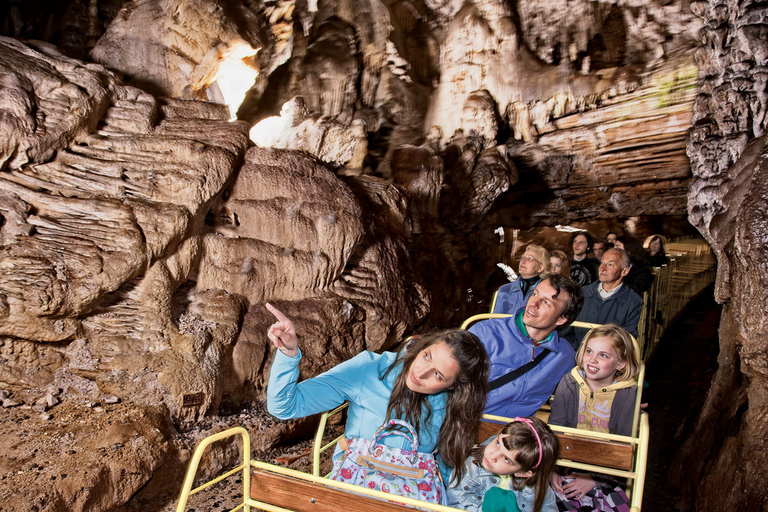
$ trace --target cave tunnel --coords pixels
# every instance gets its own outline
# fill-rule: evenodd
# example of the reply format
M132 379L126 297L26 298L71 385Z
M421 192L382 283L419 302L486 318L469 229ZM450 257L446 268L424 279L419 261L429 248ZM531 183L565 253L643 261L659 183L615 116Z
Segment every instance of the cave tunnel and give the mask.
M765 5L744 0L601 2L587 1L253 0L6 0L0 3L0 441L0 510L40 512L174 510L194 447L208 435L238 425L248 429L254 458L308 472L315 418L280 421L266 412L265 392L275 351L265 334L274 318L263 306L269 301L294 320L301 344L301 377L307 380L365 351L398 350L409 336L458 327L471 316L490 312L496 290L513 280L529 243L572 255L572 233L620 234L637 270L655 234L665 235L667 263L647 266L654 283L643 290L638 339L646 366L643 395L651 431L642 511L768 510L766 394L767 186L764 141L766 101ZM242 457L237 443L226 441L202 458L202 476L213 476ZM192 501L189 509L232 510L242 479Z

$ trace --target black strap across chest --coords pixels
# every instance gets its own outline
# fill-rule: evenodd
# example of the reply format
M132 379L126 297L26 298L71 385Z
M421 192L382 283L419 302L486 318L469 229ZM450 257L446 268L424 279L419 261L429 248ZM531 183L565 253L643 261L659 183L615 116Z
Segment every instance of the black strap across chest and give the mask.
M529 362L489 382L488 392L492 391L514 380L532 369L540 363L547 354L551 352L548 348L543 348L542 352Z

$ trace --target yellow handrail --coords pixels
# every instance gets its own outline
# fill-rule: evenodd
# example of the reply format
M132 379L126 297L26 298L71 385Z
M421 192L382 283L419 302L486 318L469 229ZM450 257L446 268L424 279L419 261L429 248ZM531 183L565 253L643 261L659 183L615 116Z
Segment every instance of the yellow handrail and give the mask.
M244 512L250 512L250 506L245 498L249 495L250 487L250 438L247 430L241 427L235 427L207 437L199 444L194 453L188 468L175 512L185 512L189 497L241 470L243 471L243 489L244 502L230 511L233 512L243 508ZM243 463L235 468L205 483L194 489L192 487L200 461L207 447L214 442L240 434L243 441Z

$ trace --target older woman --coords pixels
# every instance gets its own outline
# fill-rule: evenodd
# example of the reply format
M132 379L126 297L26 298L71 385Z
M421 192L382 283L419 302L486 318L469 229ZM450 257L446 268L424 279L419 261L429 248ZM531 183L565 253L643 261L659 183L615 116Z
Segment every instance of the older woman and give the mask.
M549 252L543 247L536 245L528 245L519 260L519 277L513 282L503 285L499 289L491 312L512 314L525 305L530 294L540 281L549 277L551 265Z

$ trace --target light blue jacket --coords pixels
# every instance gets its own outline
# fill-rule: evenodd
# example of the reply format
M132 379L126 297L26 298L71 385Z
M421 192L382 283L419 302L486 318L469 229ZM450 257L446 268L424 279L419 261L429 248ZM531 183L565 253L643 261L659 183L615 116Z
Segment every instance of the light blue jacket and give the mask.
M492 313L512 314L527 304L527 301L532 292L541 281L539 280L529 288L526 294L523 293L521 286L522 278L518 277L515 281L502 285L497 292L496 299Z
M272 364L267 391L267 406L269 413L281 419L299 418L329 410L348 400L349 406L345 434L348 438L357 437L372 439L376 431L384 422L393 384L400 371L397 367L384 378L384 374L396 359L396 353L386 352L381 355L366 351L317 376L298 383L300 353L292 359L278 350ZM432 411L430 421L419 428L419 452L430 453L435 450L439 433L445 414L447 394L445 391L427 397ZM410 448L402 437L389 435L383 439L385 445L400 448ZM427 415L423 410L422 419Z
M498 485L500 480L499 476L474 463L471 457L465 463L465 471L464 476L459 484L455 486L446 486L446 492L447 506L458 508L471 512L481 512L485 493L490 489ZM514 493L519 509L525 512L532 512L535 500L535 490L531 487L526 487L520 491L512 489L506 491ZM554 493L550 488L542 507L541 512L557 512L556 498Z
M529 362L546 347L552 351L536 367L509 383L488 393L485 409L485 413L509 417L527 417L533 415L554 391L561 378L575 365L575 352L569 343L559 338L557 331L553 332L548 339L536 347L528 336L522 321L522 308L512 317L480 321L468 330L477 335L485 347L490 361L490 369L489 382Z

